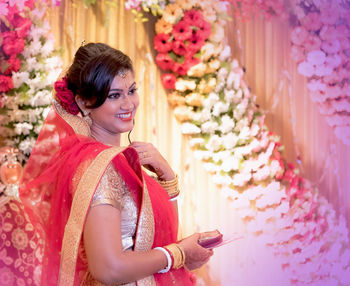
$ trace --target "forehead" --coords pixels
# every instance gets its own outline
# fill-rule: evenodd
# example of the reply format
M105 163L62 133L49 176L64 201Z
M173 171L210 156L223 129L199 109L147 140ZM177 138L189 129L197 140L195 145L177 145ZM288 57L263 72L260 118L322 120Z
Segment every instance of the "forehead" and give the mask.
M117 73L119 74L115 76L112 82L110 89L127 89L135 82L133 72L129 70L122 73Z

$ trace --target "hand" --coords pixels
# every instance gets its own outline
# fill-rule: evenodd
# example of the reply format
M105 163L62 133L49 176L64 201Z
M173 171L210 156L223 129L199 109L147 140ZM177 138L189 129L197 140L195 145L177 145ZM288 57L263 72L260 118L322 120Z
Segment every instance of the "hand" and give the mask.
M178 243L183 250L184 250L186 258L185 259L185 265L189 270L193 270L198 268L209 261L209 259L213 254L213 250L206 249L202 247L198 244L198 240L201 238L202 234L198 233L196 233L182 240Z
M155 173L159 179L167 181L175 179L175 174L168 163L156 148L151 143L139 142L133 142L129 145L137 151L140 158L140 163L146 168L151 171Z

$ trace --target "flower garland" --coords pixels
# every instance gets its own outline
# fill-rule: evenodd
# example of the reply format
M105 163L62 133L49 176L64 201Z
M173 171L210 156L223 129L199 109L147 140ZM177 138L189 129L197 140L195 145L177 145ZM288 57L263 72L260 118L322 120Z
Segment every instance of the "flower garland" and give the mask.
M308 81L307 86L311 100L318 105L320 113L326 116L326 120L329 125L334 128L334 132L337 138L341 140L345 145L350 145L350 19L349 15L350 11L350 6L348 2L336 1L312 1L298 0L295 4L294 11L296 23L291 35L292 48L291 53L292 57L298 65L298 72L306 77Z
M5 145L17 147L25 156L29 156L46 115L50 106L52 85L60 72L61 60L54 50L52 37L49 33L50 28L47 22L43 20L47 5L45 2L30 0L13 1L5 0L0 3L1 31L0 37L2 41L0 52L0 57L5 64L1 66L0 79L0 115L1 113L0 133L5 139Z
M171 90L167 97L174 108L174 114L182 123L182 132L191 136L190 144L195 150L196 157L202 160L206 169L213 174L213 179L232 200L249 233L259 236L282 261L282 266L291 283L299 285L347 285L350 274L350 251L348 247L348 231L343 217L337 218L331 205L313 189L307 181L298 174L298 170L284 159L281 153L283 149L277 136L268 130L264 122L264 115L255 104L256 98L250 92L243 78L244 72L236 60L232 60L230 47L223 45L225 18L221 16L226 7L224 1L207 1L183 0L166 6L161 17L156 24L155 48L159 53L156 60L161 69L172 71L162 75L162 81L165 87ZM189 13L212 24L211 35L203 41L199 50L194 55L191 51L190 34L198 32L198 26L192 24L188 29L181 24ZM185 66L186 55L189 59L200 59ZM176 40L181 42L181 53L175 46ZM178 65L183 65L182 69L176 70Z

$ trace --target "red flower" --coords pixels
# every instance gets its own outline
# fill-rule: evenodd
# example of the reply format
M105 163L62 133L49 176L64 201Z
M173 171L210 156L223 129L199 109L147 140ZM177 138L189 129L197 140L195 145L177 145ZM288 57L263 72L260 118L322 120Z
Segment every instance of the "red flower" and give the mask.
M7 64L8 66L6 70L3 73L8 75L12 73L12 72L16 72L20 69L21 65L21 60L15 55L11 55L11 57L7 60Z
M161 78L163 86L167 89L175 89L176 77L175 75L170 73L167 73L162 75L162 80Z
M4 32L0 35L3 37L3 41L2 44L4 53L11 56L12 55L16 55L22 52L24 49L25 42L24 39L18 38L17 39L17 35L15 31L6 31L8 32Z
M204 20L200 22L198 26L199 29L195 32L199 36L205 40L208 39L211 33L211 24L208 22Z
M183 21L178 22L174 27L172 31L172 35L174 36L175 40L182 41L188 40L192 35L192 30L190 27L190 22L186 21L183 20Z
M185 58L185 61L181 64L176 62L175 64L174 62L173 70L172 68L173 72L174 72L180 75L186 75L188 70L194 65L198 63L199 61L198 59L190 58Z
M54 85L54 88L56 92L56 96L63 108L68 112L75 115L79 113L79 109L77 103L76 105L75 98L73 93L69 88L68 90L67 80L65 77L60 80L56 81Z
M203 18L203 17L202 13L198 10L192 9L190 10L185 12L184 15L184 21L188 22L191 25L198 26L196 25L197 21L205 20Z
M26 37L28 32L31 27L32 23L29 19L23 18L18 21L18 25L16 29L15 29L17 33L18 37L23 38L25 38Z
M177 40L173 42L172 48L174 52L178 55L185 55L187 52L187 48L184 42L182 41L177 41Z
M33 9L35 4L35 0L27 0L25 3L25 5L31 9Z
M0 92L7 92L9 90L14 88L12 80L13 79L9 76L0 75Z
M168 54L164 53L159 53L156 57L156 62L159 67L163 70L171 70L174 64L174 62L170 57Z
M171 50L172 46L172 43L168 40L170 40L170 36L168 34L160 33L162 34L157 34L154 38L154 47L157 51L161 53L165 53Z
M194 54L195 53L200 50L203 45L204 45L205 41L202 37L200 37L198 33L193 33L191 39L189 40L189 44L187 48L188 50Z

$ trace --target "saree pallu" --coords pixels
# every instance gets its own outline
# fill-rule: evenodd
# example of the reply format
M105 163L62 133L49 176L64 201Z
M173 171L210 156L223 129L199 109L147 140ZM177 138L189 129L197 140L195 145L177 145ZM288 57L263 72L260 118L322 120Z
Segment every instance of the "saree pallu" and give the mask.
M127 185L138 208L138 215L134 251L149 251L154 247L167 245L176 241L178 224L176 213L165 190L154 180L142 171L137 152L131 147L115 147L107 146L89 137L90 129L87 123L80 117L69 114L55 101L53 108L46 119L26 167L20 186L20 196L26 211L35 228L45 240L41 282L44 286L59 285L82 285L87 273L87 262L82 259L80 253L83 249L82 235L87 214L94 194L102 176L108 165L112 163ZM185 269L181 268L164 274L155 274L135 282L139 285L193 285L190 275Z

